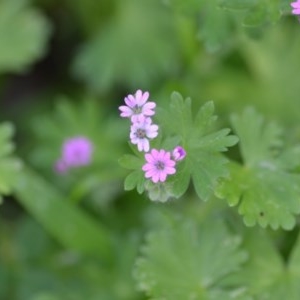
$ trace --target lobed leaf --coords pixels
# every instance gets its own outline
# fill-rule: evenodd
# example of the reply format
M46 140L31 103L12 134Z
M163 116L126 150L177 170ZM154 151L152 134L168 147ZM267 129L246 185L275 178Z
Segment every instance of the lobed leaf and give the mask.
M214 132L214 126L216 119L213 102L206 102L193 117L191 98L185 99L178 93L171 94L170 110L159 112L158 117L163 126L163 131L166 135L175 136L187 152L187 157L179 164L182 165L180 172L176 173L170 181L174 182L173 193L176 196L180 196L187 190L190 178L191 178L196 192L199 197L205 201L211 197L217 185L219 179L229 175L226 165L228 161L220 152L226 151L231 146L237 143L238 139L234 135L229 135L230 129L224 129ZM179 186L175 187L178 182Z
M298 152L297 148L284 151L280 154L282 143L280 138L281 130L274 124L265 122L262 116L257 113L252 109L246 109L241 116L233 116L232 121L234 129L240 140L240 147L243 160L243 164L231 163L231 178L223 180L217 190L217 195L221 198L226 198L230 206L239 205L239 213L244 216L244 221L247 226L252 226L257 223L263 227L270 226L274 229L281 227L287 229L291 229L295 224L295 214L300 214L300 175L292 171L296 166L295 162L293 163L286 157L290 154L295 156ZM296 162L300 162L297 158Z
M236 287L220 287L218 284L224 277L237 271L246 258L246 254L239 249L240 241L240 237L230 235L224 223L217 221L212 221L198 225L193 222L187 221L179 220L163 228L152 232L147 236L146 244L142 249L142 256L137 260L134 274L140 289L144 291L153 299L177 300L188 299L218 300L221 299L235 299L231 294ZM247 299L242 297L240 299Z
M249 253L249 259L237 276L233 276L231 283L243 286L247 285L247 293L255 299L274 300L280 300L285 299L294 300L298 300L300 296L300 288L299 284L300 276L299 271L300 267L299 263L299 252L300 254L299 239L295 246L291 255L288 263L285 263L272 242L265 232L261 231L250 231L245 239L245 246Z

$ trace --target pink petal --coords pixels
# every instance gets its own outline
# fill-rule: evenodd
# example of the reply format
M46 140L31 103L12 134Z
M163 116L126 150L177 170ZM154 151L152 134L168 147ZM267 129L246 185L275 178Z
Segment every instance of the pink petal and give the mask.
M146 164L142 166L142 170L145 171L147 171L155 169L155 168L152 164L146 163Z
M149 93L148 92L144 92L144 93L140 90L138 90L136 95L136 99L137 103L139 106L143 106L145 104L149 97Z
M151 164L155 163L156 160L153 158L152 154L148 153L146 155L145 153L145 158L148 163L153 163Z
M123 117L130 117L132 115L132 111L129 107L125 106L120 106L119 109L121 112L120 116Z
M163 182L166 180L167 174L164 172L160 172L159 177L160 181Z
M124 98L124 100L127 106L131 107L132 109L135 105L136 107L136 101L134 97L132 96L134 95L128 95L128 96Z
M175 174L176 173L176 169L171 167L167 167L163 170L168 174Z
M150 116L154 115L155 114L154 109L156 105L154 102L147 102L149 103L145 103L142 109L143 114Z
M158 155L157 159L163 161L165 160L166 151L162 149L162 151L161 149Z
M148 152L150 148L149 141L149 140L145 138L145 140L144 138L142 142L143 146L143 150L146 152Z
M298 9L294 9L293 8L292 13L296 15L300 14L300 8L296 8Z
M151 154L153 158L153 159L157 160L159 155L159 151L157 149L153 149L151 150Z
M160 173L157 173L152 176L152 180L155 184L156 183L158 182L160 177L159 174Z
M300 2L294 2L290 4L293 8L300 8Z
M145 173L145 177L148 178L150 178L157 175L157 170L153 169L151 170L150 170Z

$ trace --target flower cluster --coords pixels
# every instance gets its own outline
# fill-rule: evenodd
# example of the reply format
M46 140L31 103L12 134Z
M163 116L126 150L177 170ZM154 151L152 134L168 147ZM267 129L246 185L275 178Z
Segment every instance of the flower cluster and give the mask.
M178 146L171 152L161 149L150 149L150 140L151 140L158 136L158 125L152 123L151 117L155 115L156 102L148 102L149 96L149 92L143 92L138 89L134 95L128 95L124 100L126 105L120 106L119 108L121 117L128 118L131 120L131 124L130 137L131 143L137 145L138 151L145 152L145 158L146 162L141 169L145 172L145 177L152 180L153 183L165 182L168 175L175 174L176 172L175 164L186 156L186 152L182 147Z
M296 15L300 15L300 0L296 0L298 1L293 2L290 4L293 9L292 10L292 14Z
M92 142L87 138L83 136L78 136L65 140L62 146L61 156L56 162L55 166L55 170L59 173L64 173L71 168L77 167L86 166L90 164L92 159L93 149L94 148Z

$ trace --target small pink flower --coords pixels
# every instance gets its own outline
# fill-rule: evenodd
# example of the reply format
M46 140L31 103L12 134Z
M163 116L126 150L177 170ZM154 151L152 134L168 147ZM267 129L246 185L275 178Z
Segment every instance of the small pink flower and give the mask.
M148 152L150 148L149 139L151 139L155 138L158 134L158 126L154 124L152 124L152 121L150 117L146 118L142 117L138 120L137 120L132 124L131 129L130 135L131 143L136 144L137 144L138 150Z
M145 156L147 163L143 165L142 170L145 171L145 177L147 178L151 178L151 180L155 183L159 182L164 182L166 179L168 175L174 174L176 173L176 169L174 168L175 164L176 164L174 160L171 159L171 153L166 151L162 149L161 150L153 149L152 149L150 153L146 153Z
M89 165L91 163L93 150L93 144L88 138L81 136L71 138L67 139L63 144L61 158L57 160L54 167L57 173L65 173L69 168Z
M186 155L186 151L181 146L177 146L177 148L176 146L172 152L172 158L176 161L180 161L184 159Z
M134 122L140 118L141 116L144 117L152 116L155 114L154 109L157 105L153 102L147 102L147 101L149 97L149 92L144 92L144 94L141 90L137 90L135 94L136 95L133 95L129 94L124 100L126 104L126 106L120 106L119 109L121 111L120 116L123 117L127 118L131 118L131 121Z
M60 160L57 160L54 166L55 171L58 173L63 174L67 172L68 168L68 167L62 159L58 159Z
M293 9L292 12L292 14L299 15L300 15L300 2L299 0L294 2L293 2L290 4Z

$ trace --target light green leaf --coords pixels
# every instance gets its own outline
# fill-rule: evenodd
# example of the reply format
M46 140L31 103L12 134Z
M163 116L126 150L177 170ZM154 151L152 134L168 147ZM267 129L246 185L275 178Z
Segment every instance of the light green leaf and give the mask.
M90 88L97 92L102 92L117 83L121 83L134 88L138 86L149 86L150 82L158 80L158 74L167 74L175 70L178 62L178 49L180 48L177 42L173 19L171 14L163 7L161 1L150 1L142 2L138 0L124 0L115 2L115 14L107 24L101 27L98 31L79 51L74 63L73 70L75 76L85 81Z
M246 10L250 8L257 3L257 0L219 0L218 3L219 7L224 9L233 10Z
M178 136L179 143L187 152L186 158L181 162L184 173L182 171L172 177L171 181L177 182L182 181L177 188L174 183L174 195L182 195L186 190L188 186L188 181L191 176L194 187L199 197L205 201L211 197L218 182L221 177L227 177L229 174L226 165L228 161L220 152L226 151L228 147L233 146L238 140L236 136L229 135L230 129L223 129L218 131L214 131L216 117L214 114L214 106L212 102L205 103L193 117L192 109L192 102L190 98L185 99L178 93L172 93L171 98L170 109L163 111L159 111L158 116L159 120L162 125L163 131L166 135L174 136Z
M46 45L50 32L50 25L43 15L40 12L33 8L28 7L28 1L24 0L2 0L0 3L0 42L1 46L0 53L0 73L9 72L19 72L24 70L33 62L44 54L46 50Z
M1 194L7 195L11 193L13 189L17 175L21 170L22 165L20 160L11 156L13 149L14 151L14 146L11 141L12 136L14 132L13 126L9 123L2 123L0 126L0 201L1 199Z
M132 170L140 168L140 170L144 162L139 158L133 155L125 154L119 160L119 164L123 167L127 169L132 169Z
M285 157L289 152L283 152L282 157L279 152L282 145L280 137L281 130L273 123L266 123L261 115L257 113L252 109L246 109L243 114L232 118L233 127L240 139L240 147L243 160L243 165L235 164L231 164L231 179L224 180L220 185L217 192L218 196L226 199L230 205L239 205L239 213L243 215L245 224L249 226L253 226L257 223L263 227L270 225L274 230L280 227L287 229L291 229L295 224L295 214L300 214L300 175L291 171L291 167L296 167Z
M109 233L100 223L95 221L76 206L69 202L64 201L63 196L52 186L31 170L27 168L20 175L17 179L15 190L18 200L22 205L38 222L42 224L49 233L64 246L70 249L76 250L84 254L91 254L106 260L109 256L111 244Z
M151 232L147 238L146 244L142 249L142 257L137 260L134 274L140 289L144 291L154 299L176 300L189 299L215 300L226 299L247 299L242 297L241 298L233 297L235 286L220 288L219 283L224 277L237 271L246 258L246 254L238 248L241 241L239 237L230 235L224 223L215 220L199 225L189 221L177 220L161 229Z
M138 193L143 193L145 180L144 174L142 170L136 170L132 172L125 178L124 187L124 189L127 191L132 190L135 188L137 188Z
M281 15L282 11L282 1L278 0L266 0L262 1L256 0L219 0L219 7L224 9L231 10L240 10L244 12L243 19L243 26L257 26L262 25L268 23L273 23L278 21Z
M295 247L288 264L285 263L272 242L271 242L265 231L251 231L246 238L244 243L245 247L249 252L249 259L241 271L231 282L243 286L247 285L247 293L253 297L253 299L276 300L288 299L291 300L298 300L300 297L300 288L299 283L300 279L299 268L299 242Z

